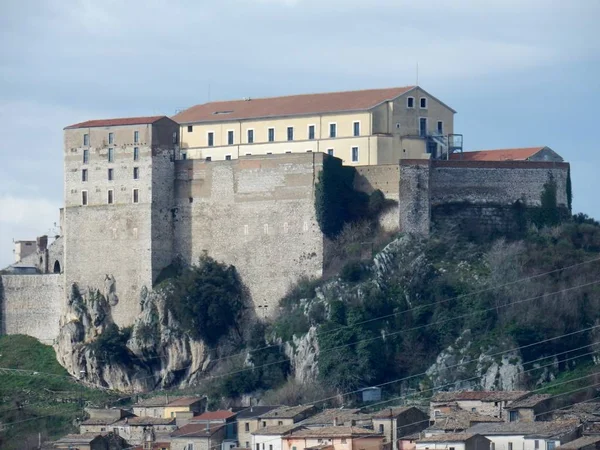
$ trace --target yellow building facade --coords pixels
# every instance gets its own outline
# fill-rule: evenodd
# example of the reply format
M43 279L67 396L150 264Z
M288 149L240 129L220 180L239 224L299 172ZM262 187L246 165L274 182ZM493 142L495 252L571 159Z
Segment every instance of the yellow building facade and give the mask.
M180 144L183 157L191 159L220 160L236 159L241 156L313 152L323 152L338 157L347 165L365 165L392 164L403 158L425 158L442 156L447 136L453 134L453 118L455 111L420 88L410 87L293 96L206 103L190 108L172 118L180 124Z

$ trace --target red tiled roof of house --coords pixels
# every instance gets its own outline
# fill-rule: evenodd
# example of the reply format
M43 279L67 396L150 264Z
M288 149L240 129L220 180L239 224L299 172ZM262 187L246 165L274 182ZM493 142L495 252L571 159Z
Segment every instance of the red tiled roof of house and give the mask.
M512 160L519 161L526 160L545 148L544 146L541 147L517 148L472 151L459 153L453 153L450 157L451 160L475 161L501 161Z
M415 88L415 86L353 91L310 94L240 100L212 102L194 106L172 117L175 121L183 124L190 123L212 122L229 120L250 119L285 116L292 116L338 112L368 110L386 101L391 100Z
M432 399L433 402L445 402L462 401L475 400L492 402L493 401L513 401L521 398L530 393L526 391L451 391L447 392L439 392L434 395Z
M97 127L122 126L132 125L151 124L167 116L147 116L145 117L138 117L120 118L108 119L90 120L65 127L64 129L90 128Z
M218 410L216 411L208 411L198 416L194 416L192 420L195 421L221 420L225 420L232 417L236 415L236 414L230 411L226 410Z
M219 430L225 426L223 425L212 425L207 430L206 424L189 423L189 424L183 426L177 430L171 433L171 437L209 437Z
M204 398L200 397L181 397L183 398L178 398L168 403L167 407L182 406L190 406L197 402L201 401Z

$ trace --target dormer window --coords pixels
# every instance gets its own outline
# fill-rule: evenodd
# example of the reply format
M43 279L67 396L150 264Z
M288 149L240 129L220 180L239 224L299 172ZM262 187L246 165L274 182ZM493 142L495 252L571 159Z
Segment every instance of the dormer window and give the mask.
M425 97L421 97L420 100L420 108L422 109L426 109L427 107L427 98Z
M407 108L414 108L414 97L407 97Z

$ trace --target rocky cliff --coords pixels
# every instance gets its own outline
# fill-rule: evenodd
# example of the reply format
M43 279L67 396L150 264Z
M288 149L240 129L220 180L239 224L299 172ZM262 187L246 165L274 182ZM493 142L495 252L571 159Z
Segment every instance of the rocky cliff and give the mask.
M97 291L80 292L77 286L73 285L65 314L61 319L59 337L55 346L59 362L75 377L82 377L87 383L127 392L137 392L160 388L189 386L205 375L211 366L211 361L222 349L218 347L209 348L204 341L194 339L184 332L167 307L165 291L161 289L151 292L144 290L140 298L142 311L131 329L116 330L111 314L110 305L104 294ZM229 340L235 341L235 336L228 336Z

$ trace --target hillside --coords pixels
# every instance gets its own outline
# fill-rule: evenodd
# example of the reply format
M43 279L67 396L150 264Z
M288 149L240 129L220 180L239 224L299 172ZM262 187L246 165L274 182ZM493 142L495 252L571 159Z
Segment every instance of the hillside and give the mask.
M569 372L592 375L599 337L600 309L600 225L584 216L578 216L560 225L538 229L533 227L519 236L479 238L476 242L454 232L434 233L428 238L399 236L371 260L352 260L344 266L338 276L325 280L304 280L282 300L280 317L265 331L269 342L284 342L292 374L280 397L272 393L271 398L285 398L294 383L313 383L323 392L349 392L366 386L384 384L384 396L391 398L410 391L422 398L439 389L538 389L558 376L567 381ZM237 368L244 371L217 381L218 391L228 395L240 395L265 386L265 382L248 383L248 372L258 375L258 370L279 375L286 362L262 368L263 349L250 353L250 360L259 367L250 370L241 363ZM574 389L573 384L562 383L551 389L552 393ZM576 386L585 390L594 380L583 378Z
M42 440L57 438L69 432L78 431L74 424L76 419L82 416L82 406L100 405L117 400L116 395L106 391L87 388L76 382L57 361L53 347L41 343L33 338L21 335L0 336L0 368L9 367L14 370L0 370L0 449L16 449L29 448L28 443L37 443L40 436Z

